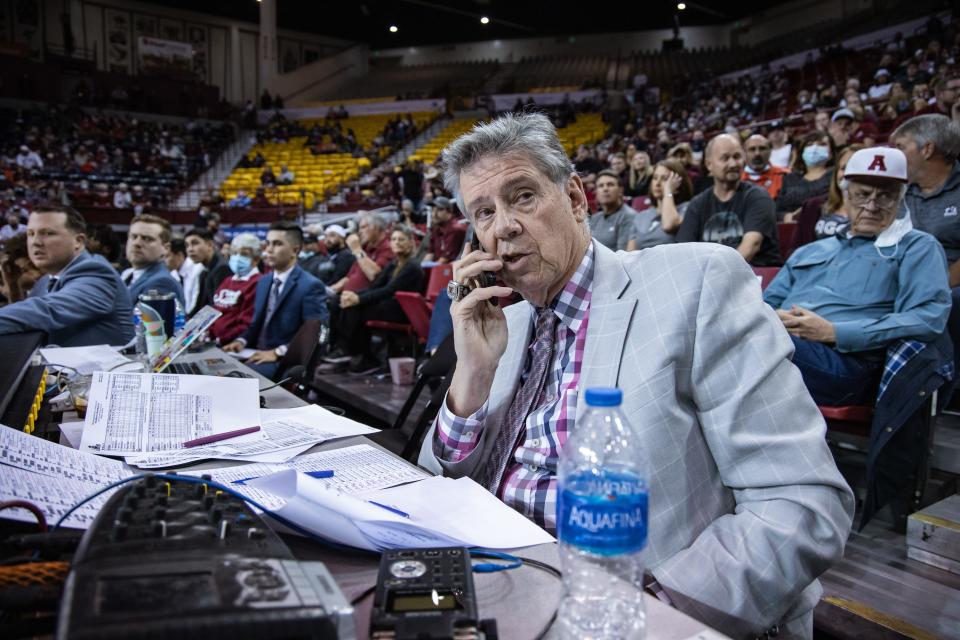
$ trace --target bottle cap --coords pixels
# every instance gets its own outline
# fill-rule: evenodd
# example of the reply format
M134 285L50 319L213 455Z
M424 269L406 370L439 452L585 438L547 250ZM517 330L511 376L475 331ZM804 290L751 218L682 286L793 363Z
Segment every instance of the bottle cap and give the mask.
M599 406L603 407L618 406L622 403L622 392L619 388L596 387L586 389L586 401L589 406Z

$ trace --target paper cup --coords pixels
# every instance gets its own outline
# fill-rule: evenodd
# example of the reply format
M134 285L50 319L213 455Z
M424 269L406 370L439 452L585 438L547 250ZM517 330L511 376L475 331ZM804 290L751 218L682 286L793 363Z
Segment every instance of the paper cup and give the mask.
M415 359L408 357L389 358L389 364L392 382L396 385L410 385L414 383L415 373Z

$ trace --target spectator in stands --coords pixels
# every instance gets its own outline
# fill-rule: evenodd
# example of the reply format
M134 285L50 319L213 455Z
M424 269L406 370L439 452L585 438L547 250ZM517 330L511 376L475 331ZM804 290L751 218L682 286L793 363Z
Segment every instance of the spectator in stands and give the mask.
M705 151L705 164L715 183L712 188L697 195L690 201L676 237L677 242L717 242L734 248L753 266L772 266L780 263L774 202L764 190L740 179L744 168L744 153L737 136L722 134L712 138Z
M772 123L767 136L771 145L770 163L774 166L789 170L791 164L792 154L792 147L782 121L776 121Z
M890 75L886 69L882 68L875 71L873 84L868 90L868 95L871 100L877 100L886 98L890 92L891 88Z
M305 271L311 275L319 279L318 267L325 262L327 256L321 251L319 245L320 239L316 234L306 229L304 233L303 246L298 255L298 265Z
M424 179L420 161L409 160L399 174L401 187L401 191L404 197L412 201L414 209L418 209L422 198L422 184Z
M776 310L795 345L794 359L814 400L822 405L873 404L888 347L900 339L931 341L944 331L951 304L944 251L931 235L912 229L907 218L896 219L907 180L907 159L898 149L876 147L859 150L847 162L843 190L851 223L832 237L798 248L763 293L765 301Z
M281 164L281 169L280 174L278 178L278 183L282 185L290 185L294 183L295 179L295 173L291 170L284 164Z
M170 243L170 249L166 258L166 265L173 279L181 285L184 293L184 310L190 310L195 306L198 289L198 276L202 269L186 256L186 244L182 236L172 236Z
M582 144L578 146L574 162L576 170L583 176L596 173L604 168L602 163L596 158L591 148L588 145Z
M653 176L654 169L651 163L649 154L645 151L637 151L631 159L624 194L630 198L634 198L646 196L650 188L650 183Z
M235 197L228 202L227 207L230 208L242 208L249 207L253 202L247 194L245 190L239 189ZM262 190L258 188L258 196Z
M774 165L770 161L772 148L769 140L761 134L754 134L747 138L744 144L746 163L741 179L765 189L772 199L776 199L782 186L784 176L788 174L787 170Z
M0 228L0 243L4 243L15 236L25 234L26 232L26 225L23 224L19 211L15 209L11 209L6 213L5 217L7 224Z
M30 261L44 273L25 300L10 298L10 304L0 308L0 335L40 330L46 332L48 343L64 347L104 344L125 345L134 337L132 309L128 291L112 266L99 256L92 256L85 249L86 223L78 211L57 203L39 203L30 215L27 234ZM10 282L13 274L4 273L5 281ZM4 268L9 269L11 264L5 261Z
M345 291L359 292L369 287L371 282L376 279L382 269L394 258L391 247L385 221L378 213L364 212L358 216L358 234L349 234L346 239L346 245L356 260L345 277L331 285L334 291L339 294Z
M594 239L614 251L626 249L632 233L636 212L628 205L623 200L621 183L616 172L612 170L603 170L597 174L596 186L597 190L597 199L600 209L589 217L589 228Z
M472 477L518 511L552 532L557 524L556 464L584 398L576 390L599 384L626 387L621 408L629 420L649 426L636 432L648 460L660 460L651 476L650 522L670 521L670 526L651 527L646 550L651 588L714 629L733 637L755 637L776 624L782 636L808 636L820 590L815 578L840 557L853 515L854 499L824 444L822 418L802 387L801 378L787 360L790 346L782 330L756 297L756 280L744 261L727 248L706 245L668 246L632 253L614 253L590 239L584 194L551 124L539 114L501 117L450 144L444 151L448 190L462 195L466 212L488 252L472 252L455 264L452 306L457 364L441 411L421 450L419 463L435 473ZM482 270L499 271L508 287L469 287ZM516 291L525 299L503 310L486 300Z
M832 140L828 134L820 131L811 131L802 139L792 172L784 177L781 190L776 200L777 216L779 220L794 221L806 201L813 197L824 196L828 193L833 171L829 166L833 160L833 151Z
M341 225L330 225L325 230L323 241L326 249L326 254L317 267L317 276L325 285L329 286L340 281L346 277L356 260L355 256L346 248L345 240L347 236L346 230Z
M192 316L204 306L212 304L214 293L225 278L229 277L232 273L227 263L218 251L214 243L212 234L209 229L196 227L189 230L185 236L187 254L191 261L201 267L198 275L197 294L194 306L188 310L188 315Z
M168 221L157 216L146 214L132 218L126 246L126 255L131 267L123 272L122 279L129 289L131 302L135 304L139 299L139 295L152 291L156 291L162 294L173 293L182 305L186 303L182 287L170 274L164 259L170 250L171 227Z
M132 196L126 183L120 183L117 190L113 193L113 207L117 209L126 209L132 207Z
M231 253L228 265L233 275L223 280L213 296L213 307L222 314L209 329L209 337L221 345L227 345L246 332L252 322L254 314L256 287L261 275L258 269L261 255L261 242L253 233L240 233L231 241Z
M131 200L135 215L140 215L149 202L142 185L133 185Z
M453 204L449 198L441 196L435 199L433 205L428 250L422 259L428 262L449 263L457 259L463 247L466 229L454 219Z
M258 208L270 207L272 204L266 195L264 187L258 187L255 193L255 196L249 205Z
M618 152L611 155L608 160L609 162L609 170L613 172L621 187L625 186L628 182L627 168L625 156L623 153Z
M117 271L121 271L125 268L124 247L118 236L109 225L101 224L89 224L87 228L86 248L90 254L103 256Z
M267 187L274 187L277 183L277 179L271 167L268 164L263 170L260 177L260 182L262 186Z
M325 324L329 317L326 302L327 296L322 283L301 269L297 263L297 256L303 245L303 234L301 228L292 222L280 221L272 224L268 232L265 253L266 261L273 271L259 279L256 287L255 308L252 323L242 335L222 348L228 352L238 352L250 345L257 350L245 362L263 376L270 378L276 372L278 362L286 353L289 343L307 320L319 320Z
M206 225L212 235L215 246L221 246L227 243L227 239L220 227L221 219L219 213L211 212L208 216Z
M830 117L827 127L823 130L829 134L834 149L840 149L846 146L850 141L852 135L858 126L854 112L848 108L842 108L835 111Z
M827 133L830 122L830 113L826 110L818 110L815 117L815 129Z
M818 240L834 236L838 230L849 222L849 215L841 187L846 165L853 153L866 147L857 143L846 147L838 153L836 165L827 197L817 196L812 198L805 202L801 211L796 220L798 224L795 245L800 246Z
M915 227L936 237L944 249L949 269L949 284L952 289L954 311L951 315L951 335L960 337L960 274L960 165L957 161L960 154L960 126L944 115L928 114L908 120L893 133L890 141L906 155L909 184L904 199L904 209Z
M271 95L267 89L265 89L261 95L260 100L260 110L266 111L272 108L273 104L273 99Z
M700 169L695 162L692 148L689 143L682 142L676 145L669 150L667 154L667 159L677 160L683 165L686 172L692 181L700 177Z
M674 160L663 160L657 164L650 187L649 197L653 204L648 208L635 214L631 237L627 246L628 252L658 245L675 242L675 235L681 224L688 204L693 195L692 183L682 164Z
M43 161L38 153L32 150L26 145L21 145L19 154L17 155L15 159L17 166L27 171L31 171L43 169L44 165Z
M3 250L0 254L0 292L5 302L22 299L31 292L35 284L43 275L30 259L27 244L27 237L24 233L10 238L4 243Z
M399 291L420 291L423 286L423 271L414 257L416 249L416 236L412 229L399 225L390 234L390 246L395 258L384 267L368 288L360 292L344 291L340 296L340 314L338 328L338 351L350 356L348 370L353 373L364 374L371 373L383 367L370 350L370 331L366 326L366 321L375 320L406 323L408 318L393 295ZM321 366L321 371L330 372L342 369L345 365L342 361L338 363L326 363Z

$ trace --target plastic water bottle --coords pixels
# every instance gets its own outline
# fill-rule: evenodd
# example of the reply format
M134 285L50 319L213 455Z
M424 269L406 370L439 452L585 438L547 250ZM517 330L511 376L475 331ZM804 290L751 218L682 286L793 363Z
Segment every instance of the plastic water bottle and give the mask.
M643 452L639 439L619 409L623 395L619 389L589 388L585 395L588 408L561 451L558 473L557 527L564 588L558 616L561 637L567 640L633 639L645 637L645 616L643 601L644 551L647 539L648 489Z
M148 356L146 338L146 331L141 318L142 313L138 302L133 307L133 319L135 331L135 344L134 346L137 360L144 362L147 360Z
M175 312L173 330L173 336L179 335L186 322L186 317L184 308L179 299L175 299Z

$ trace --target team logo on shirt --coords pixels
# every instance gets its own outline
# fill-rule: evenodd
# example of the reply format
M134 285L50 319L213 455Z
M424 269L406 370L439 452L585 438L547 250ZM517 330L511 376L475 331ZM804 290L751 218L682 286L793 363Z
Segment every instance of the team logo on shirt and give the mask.
M944 217L952 217L958 215L958 210L957 206L952 205L945 208L944 213Z

